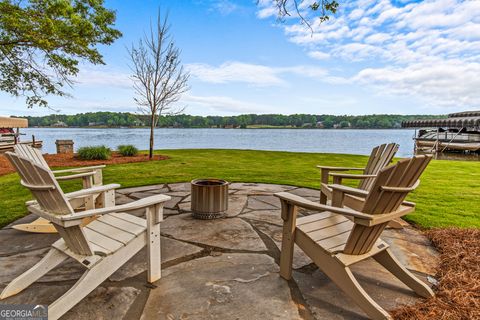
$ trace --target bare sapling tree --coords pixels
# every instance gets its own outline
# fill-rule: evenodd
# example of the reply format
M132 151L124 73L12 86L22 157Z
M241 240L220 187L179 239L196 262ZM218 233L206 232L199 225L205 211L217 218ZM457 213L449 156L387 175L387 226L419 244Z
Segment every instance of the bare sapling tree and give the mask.
M159 10L156 26L150 24L150 33L145 33L136 46L134 44L128 51L132 65L131 64L133 84L136 95L134 99L138 106L139 111L148 116L150 128L149 159L153 158L154 140L154 130L158 123L160 116L165 115L179 114L185 109L178 106L177 103L183 93L189 90L188 84L189 74L181 64L180 51L175 45L174 41L170 33L170 26L167 15L162 19L161 15Z

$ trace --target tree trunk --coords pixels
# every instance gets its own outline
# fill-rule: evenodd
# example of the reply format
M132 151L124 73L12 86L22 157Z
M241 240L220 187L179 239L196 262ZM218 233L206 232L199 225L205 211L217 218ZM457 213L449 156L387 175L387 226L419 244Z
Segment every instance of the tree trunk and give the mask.
M151 118L150 131L150 136L149 153L149 159L152 159L153 157L154 139L154 133L155 121L155 117L153 114Z

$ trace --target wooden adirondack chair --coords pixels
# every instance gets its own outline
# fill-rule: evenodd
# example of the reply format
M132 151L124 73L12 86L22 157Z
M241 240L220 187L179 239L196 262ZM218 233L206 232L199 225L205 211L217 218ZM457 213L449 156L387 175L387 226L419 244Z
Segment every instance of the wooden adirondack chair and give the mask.
M102 170L106 165L96 165L98 166L83 167L52 171L53 174L74 173L69 175L55 176L56 181L61 181L81 179L83 188L85 189L102 186L103 182ZM30 223L14 225L12 228L22 231L38 233L56 233L56 230L50 222L43 218L39 218ZM23 144L16 144L14 148L15 153L36 163L46 168L50 168L39 149ZM94 204L98 193L94 193L88 197L84 198L84 203L75 202L80 206L84 206L93 209L92 204ZM27 207L34 203L30 202L27 202Z
M332 190L328 185L330 177L333 177L333 184L342 184L342 179L353 179L360 180L357 188L361 190L369 190L374 182L376 176L380 170L389 165L397 151L398 151L399 145L395 143L388 144L383 144L374 148L372 151L366 166L363 168L337 167L327 166L317 166L321 171L321 180L320 203L325 204L327 203L327 199L331 200ZM362 174L355 174L339 173L336 171L363 171Z
M54 177L59 181L79 179L82 179L83 188L90 188L94 186L99 186L103 184L103 180L102 169L105 168L105 165L97 165L95 166L81 167L59 170L52 170L52 173L54 174L75 173L71 175L66 175ZM43 166L49 168L49 166L45 160L40 150L24 144L18 144L14 146L14 152Z
M339 185L330 185L333 191L332 206L319 204L289 193L283 192L275 194L281 199L283 226L283 234L280 265L280 275L287 280L291 278L294 242L313 260L316 265L373 319L391 319L390 315L375 302L361 287L350 270L350 266L367 258L372 257L400 280L422 297L430 297L434 295L432 290L401 265L389 250L389 245L379 238L388 222L407 213L410 210L403 205L403 201L407 194L418 186L420 176L430 161L431 156L415 156L414 158L401 160L396 164L382 169L376 177L360 211L343 207L343 198L349 194L357 195L359 189ZM298 206L319 212L302 218L296 218Z
M58 241L53 244L46 256L30 269L12 281L1 293L0 299L4 299L22 291L49 271L70 257L88 269L72 288L50 305L48 309L49 319L57 319L74 306L123 265L146 245L148 254L148 274L147 281L151 283L161 278L160 239L160 223L163 219L163 203L169 200L170 196L162 195L156 195L123 205L75 212L49 169L14 153L7 152L6 156L17 169L21 177L21 183L30 190L38 202L29 209L36 214L48 220L54 225L61 237ZM126 212L145 208L146 220L127 213ZM86 226L81 226L84 217L101 216Z

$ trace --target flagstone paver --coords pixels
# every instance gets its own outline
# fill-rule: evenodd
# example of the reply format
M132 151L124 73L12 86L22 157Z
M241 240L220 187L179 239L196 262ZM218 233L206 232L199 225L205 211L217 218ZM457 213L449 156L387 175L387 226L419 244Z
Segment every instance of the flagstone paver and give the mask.
M226 214L227 217L233 217L237 216L242 213L243 209L244 210L247 203L248 197L245 195L239 195L231 194L233 195L229 195L228 208Z
M277 210L252 210L248 212L241 214L240 218L243 218L258 221L262 221L271 224L279 226L283 226L283 221L281 218L281 213L280 209L275 209Z
M187 243L164 237L161 238L161 260L163 264L178 259L187 257L198 253L202 251L202 248ZM135 276L147 270L147 258L146 249L143 249L138 253L128 262L111 276L109 280L116 281L121 281Z
M278 276L278 266L271 257L261 254L224 254L214 257L210 256L187 262L182 263L171 268L166 269L158 287L151 292L143 313L142 319L290 319L301 319L296 304L293 302L287 282L281 280Z
M267 223L252 221L252 224L261 232L267 235L275 244L280 252L281 247L282 235L282 227L281 227ZM294 250L294 256L292 264L294 269L302 268L312 263L312 261L295 243Z
M293 276L308 305L316 319L344 319L346 320L369 319L356 304L348 297L322 272L317 269L313 273L295 271ZM372 258L354 265L350 267L357 279L368 294L379 304L386 310L390 310L403 304L411 304L419 300L419 297L412 291L388 272L377 264ZM426 281L424 277L422 280Z
M253 196L252 196L248 198L247 208L251 210L268 210L277 209L278 207L263 201L258 200L258 199Z
M280 216L280 202L272 193L287 191L318 202L319 190L289 186L254 183L233 183L229 185L229 207L225 218L209 221L192 219L190 212L190 182L137 187L116 190L116 202L121 204L156 194L167 194L173 197L164 207L164 221L161 225L162 241L162 278L152 286L146 285L146 249L140 252L70 311L63 319L275 319L362 319L366 315L338 289L311 261L299 248L295 247L293 265L295 269L292 280L288 282L279 277L278 270L283 222ZM24 233L7 227L0 230L0 291L16 276L35 264L45 253L59 235ZM386 229L381 237L392 246L392 251L405 266L420 275L421 279L434 275L439 256L426 237L417 230L408 226L402 230ZM377 302L388 310L400 305L420 301L418 297L373 260L368 260L354 266L353 270L359 281ZM6 299L1 303L50 303L64 293L85 271L78 263L67 260L20 294ZM15 222L31 222L35 217L30 215ZM135 210L133 214L143 216L144 210ZM299 210L299 214L310 214L306 211Z
M304 197L311 197L315 198L320 196L319 193L320 193L319 190L315 190L306 188L298 188L288 192Z
M59 238L58 234L43 234L40 236L37 234L22 232L12 229L0 229L0 256L7 256L34 250L42 248L47 248L54 242Z
M234 218L213 220L200 220L192 218L190 213L170 217L161 225L162 233L169 235L178 240L182 240L210 246L228 249L259 251L266 250L266 247L258 235L248 223L238 218Z
M260 201L271 205L274 207L279 208L281 207L280 200L280 199L272 195L257 195L255 196L249 197Z

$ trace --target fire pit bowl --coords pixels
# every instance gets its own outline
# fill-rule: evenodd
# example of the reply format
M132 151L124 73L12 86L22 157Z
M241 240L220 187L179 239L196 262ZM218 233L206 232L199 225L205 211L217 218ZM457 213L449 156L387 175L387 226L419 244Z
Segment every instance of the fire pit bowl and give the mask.
M194 218L207 220L219 218L224 216L228 208L228 181L217 179L196 179L191 181L191 205L192 215Z

